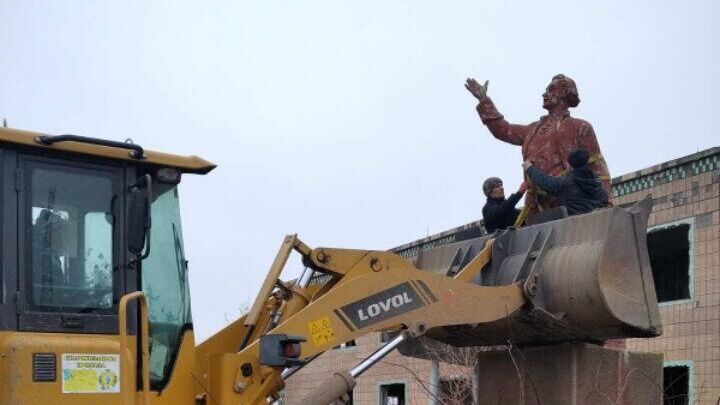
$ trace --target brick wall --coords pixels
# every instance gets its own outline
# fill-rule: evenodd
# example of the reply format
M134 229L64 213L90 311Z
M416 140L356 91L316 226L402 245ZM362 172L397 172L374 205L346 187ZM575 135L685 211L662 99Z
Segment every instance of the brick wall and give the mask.
M617 204L627 204L638 200L649 194L654 198L655 205L649 220L649 228L684 223L690 224L691 256L690 267L692 288L690 298L662 303L660 309L663 325L663 335L653 339L630 339L626 341L628 349L664 353L666 365L686 365L690 368L691 404L717 404L720 398L720 152L716 148L613 180L614 197Z

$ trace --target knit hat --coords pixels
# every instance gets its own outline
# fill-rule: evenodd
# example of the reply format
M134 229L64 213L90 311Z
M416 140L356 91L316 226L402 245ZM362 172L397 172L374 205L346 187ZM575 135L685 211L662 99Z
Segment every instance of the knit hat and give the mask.
M487 179L486 179L483 184L483 191L486 196L489 196L490 194L497 186L502 184L502 180L500 178L496 177L491 177Z
M590 158L589 152L583 149L576 149L571 152L568 156L568 162L572 168L577 168L582 167L588 164L589 156Z

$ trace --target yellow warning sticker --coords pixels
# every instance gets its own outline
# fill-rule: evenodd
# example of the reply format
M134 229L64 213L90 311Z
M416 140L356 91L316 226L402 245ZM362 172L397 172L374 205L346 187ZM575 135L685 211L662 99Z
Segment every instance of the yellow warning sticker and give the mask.
M313 344L317 347L324 345L335 340L335 334L329 317L326 316L311 322L308 325L312 338Z

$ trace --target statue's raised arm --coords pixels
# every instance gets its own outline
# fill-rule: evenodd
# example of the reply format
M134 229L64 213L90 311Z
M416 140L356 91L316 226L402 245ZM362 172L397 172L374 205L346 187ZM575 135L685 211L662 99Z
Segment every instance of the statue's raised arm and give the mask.
M517 145L522 145L528 130L528 126L524 125L511 124L505 120L502 114L498 111L493 102L487 94L489 81L487 79L484 84L480 86L479 82L472 78L468 78L465 83L465 87L478 101L477 110L483 122L488 128L494 137L502 141Z

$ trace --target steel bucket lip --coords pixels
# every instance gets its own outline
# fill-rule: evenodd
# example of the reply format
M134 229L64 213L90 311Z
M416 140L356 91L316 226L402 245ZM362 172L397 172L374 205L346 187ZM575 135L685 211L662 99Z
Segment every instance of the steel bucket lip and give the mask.
M628 207L612 207L623 215L627 215L631 227L629 231L634 233L635 258L637 262L636 268L640 279L642 291L634 292L640 294L640 299L635 301L643 303L644 311L643 322L639 322L636 317L633 323L627 320L627 316L623 316L622 309L608 299L613 294L619 294L618 290L601 283L602 296L606 307L611 314L628 328L626 337L656 337L662 335L662 325L649 257L647 242L647 233L648 221L654 202L650 195ZM604 266L605 262L611 260L612 253L610 244L606 244L600 257L598 281L608 274L602 270L613 266ZM608 229L608 235L611 235L612 229ZM615 222L610 222L609 227L613 226Z
M646 235L647 223L654 202L649 196L629 207L615 206L593 211L588 213L555 220L529 226L515 232L535 228L539 230L550 226L575 226L594 216L604 215L606 223L598 233L604 236L597 239L601 249L594 257L593 263L589 263L596 274L589 280L597 290L604 310L611 314L611 322L604 324L596 324L597 328L614 328L622 329L622 336L612 337L656 337L662 333L662 328L651 270L649 264ZM621 252L612 244L613 238L623 232L630 232L634 233L631 257L638 262L631 270L636 272L635 281L642 283L640 291L635 291L634 300L641 308L641 320L635 313L635 318L610 298L611 294L618 294L620 289L616 289L604 282L605 278L612 277L611 271L620 271L617 267L606 263L621 253L628 255L627 251ZM623 226L630 226L628 230L623 231ZM566 222L562 225L559 225L560 221ZM615 325L620 324L619 328Z

